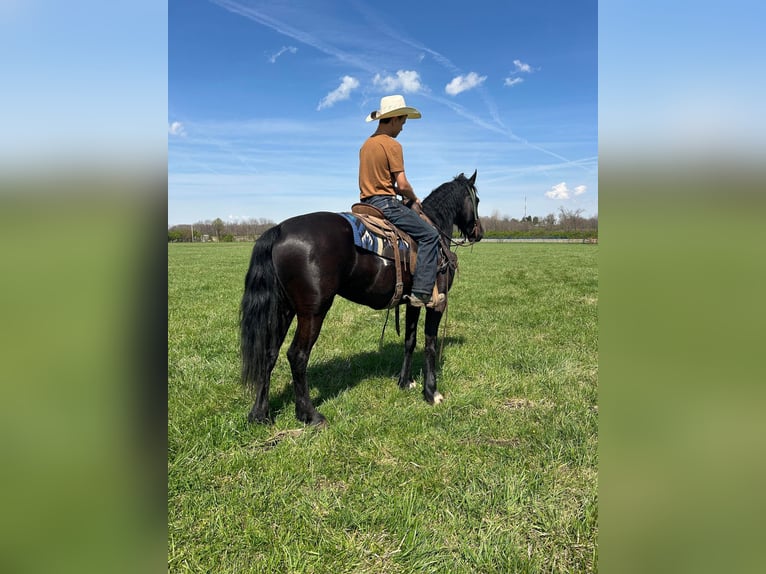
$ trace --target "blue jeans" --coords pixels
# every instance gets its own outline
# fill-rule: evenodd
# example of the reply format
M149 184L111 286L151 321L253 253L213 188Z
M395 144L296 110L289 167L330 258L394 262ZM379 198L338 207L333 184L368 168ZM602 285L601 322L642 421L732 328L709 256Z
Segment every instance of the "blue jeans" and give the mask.
M395 196L375 196L361 200L381 210L389 221L408 234L418 244L415 274L413 280L412 292L423 296L430 297L436 280L438 259L439 234L436 229L424 221L413 211L405 206Z

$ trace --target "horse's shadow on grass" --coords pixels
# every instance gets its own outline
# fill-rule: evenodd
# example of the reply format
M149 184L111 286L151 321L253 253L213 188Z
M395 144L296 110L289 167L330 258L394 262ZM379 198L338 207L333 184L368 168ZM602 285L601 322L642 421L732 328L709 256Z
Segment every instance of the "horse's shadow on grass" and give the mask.
M318 407L326 401L336 397L346 390L353 388L369 378L383 377L391 379L392 390L397 388L397 382L404 358L404 350L403 343L387 342L379 349L335 358L325 361L310 362L307 371L307 379L311 393L312 402ZM292 381L285 382L277 392L272 388L270 395L270 405L272 412L277 413L294 404L294 394ZM412 368L412 377L420 386L422 383L422 370L424 358L421 343L413 355ZM446 356L450 346L463 344L466 340L461 336L449 336L444 339L442 362ZM440 338L437 344L437 357L442 343Z

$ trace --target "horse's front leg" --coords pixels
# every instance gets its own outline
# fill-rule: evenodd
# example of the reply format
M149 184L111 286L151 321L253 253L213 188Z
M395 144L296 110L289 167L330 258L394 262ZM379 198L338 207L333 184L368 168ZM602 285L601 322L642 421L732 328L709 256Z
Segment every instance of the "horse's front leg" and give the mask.
M443 395L437 391L436 374L436 347L438 328L442 317L442 313L433 309L427 309L426 315L425 334L425 357L423 394L426 401L431 404L440 404L444 399Z
M405 389L414 388L417 383L413 380L411 375L412 361L413 354L416 347L417 339L417 329L421 308L413 307L408 305L406 309L405 330L404 359L398 383L400 388Z

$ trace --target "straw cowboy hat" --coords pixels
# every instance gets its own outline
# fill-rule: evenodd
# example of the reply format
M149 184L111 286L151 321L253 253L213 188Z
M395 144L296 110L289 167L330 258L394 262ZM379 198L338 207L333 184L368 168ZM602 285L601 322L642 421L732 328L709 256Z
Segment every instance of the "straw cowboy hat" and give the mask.
M405 115L410 119L416 119L421 118L421 113L416 109L412 107L408 107L405 102L404 97L400 95L382 96L380 103L380 109L372 112L366 117L366 122Z

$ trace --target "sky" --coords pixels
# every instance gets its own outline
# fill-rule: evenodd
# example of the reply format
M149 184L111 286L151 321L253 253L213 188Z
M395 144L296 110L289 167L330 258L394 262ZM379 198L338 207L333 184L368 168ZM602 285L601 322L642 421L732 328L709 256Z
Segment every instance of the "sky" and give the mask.
M118 164L145 165L165 162L167 102L167 11L165 3L154 0L133 0L129 2L105 2L101 0L0 0L0 52L3 56L0 96L0 171L35 175L73 166L87 170Z
M421 119L408 121L397 140L403 145L406 175L420 198L458 174L476 171L481 215L519 218L579 209L585 217L598 214L598 17L596 1L499 2L483 0L431 3L394 0L384 4L350 0L169 0L168 13L168 226L210 220L283 219L311 211L346 211L358 198L358 150L377 125L363 121L385 95L400 94L423 114Z
M766 5L755 0L675 0L604 0L599 5L599 138L601 165L617 156L623 164L647 160L655 167L673 167L700 164L762 164L766 149L766 75L763 71L765 47L763 25L766 20Z

